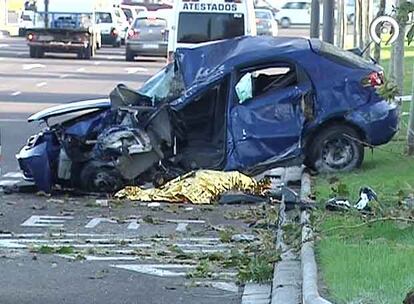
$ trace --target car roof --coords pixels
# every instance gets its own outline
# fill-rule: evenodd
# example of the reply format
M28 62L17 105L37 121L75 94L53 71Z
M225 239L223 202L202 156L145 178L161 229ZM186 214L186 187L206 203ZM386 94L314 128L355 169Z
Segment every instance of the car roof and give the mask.
M299 51L311 51L311 46L309 40L305 38L297 37L281 37L259 36L244 36L217 42L210 42L194 48L178 48L176 52L176 59L184 79L186 87L192 86L195 82L199 82L203 78L213 79L222 75L230 71L236 66L244 66L256 61L263 61L275 57L275 53L279 57L291 57ZM209 73L204 72L209 70Z

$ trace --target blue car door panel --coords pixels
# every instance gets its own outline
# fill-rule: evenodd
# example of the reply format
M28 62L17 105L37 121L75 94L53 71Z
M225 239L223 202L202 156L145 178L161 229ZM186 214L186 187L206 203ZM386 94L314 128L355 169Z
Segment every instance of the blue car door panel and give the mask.
M242 104L237 104L233 106L230 112L230 119L233 142L233 146L227 162L229 169L241 169L242 167L251 166L279 156L284 159L300 150L301 136L304 120L304 116L301 107L303 97L310 89L310 85L303 84L287 87L287 88L271 90L261 95L248 100Z

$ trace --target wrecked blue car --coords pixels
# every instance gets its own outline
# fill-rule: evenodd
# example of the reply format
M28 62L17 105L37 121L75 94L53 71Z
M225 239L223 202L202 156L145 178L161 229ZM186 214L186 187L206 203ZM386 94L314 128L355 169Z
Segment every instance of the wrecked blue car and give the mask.
M39 189L48 192L57 187L80 189L95 192L112 192L126 185L139 185L150 182L158 184L189 171L199 169L237 170L250 175L255 175L276 166L304 163L318 171L330 172L351 170L360 166L364 157L364 144L375 146L389 142L397 130L398 121L397 106L386 101L377 94L377 87L383 84L383 74L380 67L354 54L318 40L300 38L243 37L204 45L196 48L177 50L174 62L164 68L150 79L137 91L120 84L112 91L108 99L93 100L61 105L32 115L28 121L48 121L52 118L72 113L72 118L49 126L42 132L30 138L17 156L21 169L26 177L33 180Z

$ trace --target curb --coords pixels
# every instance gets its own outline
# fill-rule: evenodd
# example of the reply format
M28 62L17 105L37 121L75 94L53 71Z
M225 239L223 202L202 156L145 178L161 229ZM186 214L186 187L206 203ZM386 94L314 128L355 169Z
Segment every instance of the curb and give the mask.
M300 255L301 256L302 276L302 304L333 304L326 300L319 295L318 288L318 283L317 266L314 251L313 231L310 225L309 217L310 213L305 209L301 214L302 236L302 243ZM301 191L300 195L301 201L306 201L311 192L311 182L310 175L306 172L302 173L301 186Z

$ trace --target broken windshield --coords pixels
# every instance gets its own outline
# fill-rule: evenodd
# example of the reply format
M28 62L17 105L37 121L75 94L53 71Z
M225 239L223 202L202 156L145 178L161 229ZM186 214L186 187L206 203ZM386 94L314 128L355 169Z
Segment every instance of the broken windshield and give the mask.
M138 91L141 94L145 95L151 99L154 106L161 102L169 102L174 100L181 96L184 92L184 83L180 72L174 68L174 64L169 64L164 68L148 80Z

